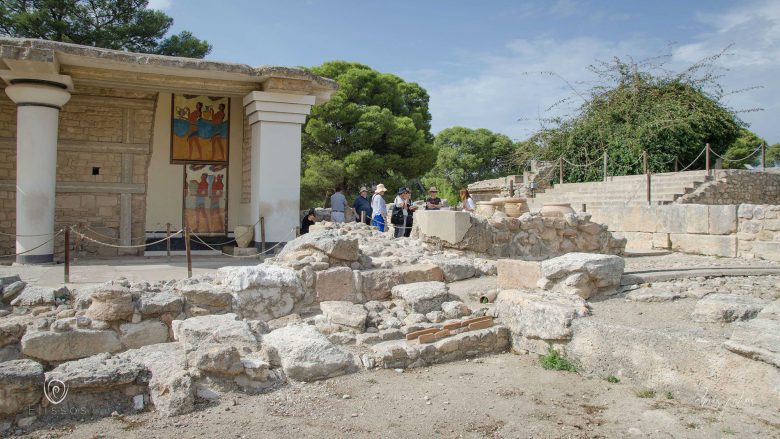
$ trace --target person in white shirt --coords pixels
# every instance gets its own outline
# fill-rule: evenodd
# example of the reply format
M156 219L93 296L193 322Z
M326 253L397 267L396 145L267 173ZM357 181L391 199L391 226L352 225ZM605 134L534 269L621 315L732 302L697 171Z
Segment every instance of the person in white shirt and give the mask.
M386 187L381 183L377 185L371 201L372 211L372 226L376 227L380 232L384 232L385 228L387 213L386 203L383 197L386 191Z
M412 214L417 208L416 206L412 206L410 201L411 195L409 188L402 187L399 191L397 196L394 201L394 214L396 209L400 209L402 216L402 221L397 224L394 221L394 237L397 238L404 236L409 237L411 232L412 220Z
M474 201L471 197L467 189L461 189L459 192L460 199L461 201L460 206L462 210L467 211L472 213L476 210L476 205Z

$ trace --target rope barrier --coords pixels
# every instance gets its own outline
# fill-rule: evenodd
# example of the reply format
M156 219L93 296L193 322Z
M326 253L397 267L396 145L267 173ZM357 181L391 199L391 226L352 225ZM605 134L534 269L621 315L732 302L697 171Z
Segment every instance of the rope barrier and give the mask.
M242 259L243 258L256 258L262 255L269 253L277 247L283 244L285 241L278 242L274 245L262 252L250 255L232 255L224 252L220 249L216 248L202 240L200 236L192 232L191 231L191 235L199 242L214 251L221 253L221 254L229 257ZM294 237L295 233L295 228L293 228L287 238Z
M737 159L733 159L724 157L718 154L711 150L710 152L717 157L722 159L725 160L733 162L737 162L748 159L755 155L755 154L761 150L761 146L760 146L754 150L751 154L743 158Z
M566 157L561 156L562 160L566 163L572 166L579 167L588 167L600 162L604 159L601 157L592 162L585 164L576 164L569 161L565 158Z
M687 166L679 171L675 172L678 173L680 173L685 171L695 164L699 159L705 152L707 148L705 146L696 158Z
M234 238L230 240L225 242L212 244L212 245L219 246L226 245L236 241L239 238L241 238L248 235L253 232L255 227L259 224L261 220L259 218L258 221L252 225L250 227L247 231L239 235L234 235ZM196 234L192 232L190 232L194 235Z
M26 254L35 250L42 247L50 242L51 242L65 230L61 228L58 232L54 233L54 235L48 240L35 247L25 251L9 255L6 255L0 256L0 258L4 258L13 257Z
M25 235L12 234L0 232L0 236L22 237L39 237L56 235L58 232L47 233L43 234Z
M180 230L172 234L168 237L150 243L146 243L137 245L118 245L102 242L85 235L77 230L71 225L71 230L78 236L86 240L94 243L100 245L113 248L124 248L128 249L133 248L143 248L157 244L163 242L172 238L182 233L184 229L180 229Z

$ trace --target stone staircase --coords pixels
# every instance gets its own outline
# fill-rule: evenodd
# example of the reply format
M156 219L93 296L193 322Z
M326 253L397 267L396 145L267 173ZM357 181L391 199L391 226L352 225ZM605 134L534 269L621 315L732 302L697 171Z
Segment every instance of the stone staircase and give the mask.
M543 204L549 204L570 203L576 211L582 210L582 204L586 204L588 209L595 208L602 208L646 204L646 175L637 175L619 176L609 177L606 182L570 183L559 184L541 193L537 193L535 198L528 198L529 208L533 211L539 210ZM651 182L651 203L655 205L672 203L680 197L695 190L700 185L712 179L707 176L706 170L675 173L652 174Z

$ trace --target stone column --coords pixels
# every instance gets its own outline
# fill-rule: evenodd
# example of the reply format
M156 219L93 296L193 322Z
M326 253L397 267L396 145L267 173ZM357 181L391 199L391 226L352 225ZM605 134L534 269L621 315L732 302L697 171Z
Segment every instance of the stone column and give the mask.
M5 88L5 92L17 106L16 226L16 247L16 253L27 252L16 257L17 263L46 263L53 262L54 242L43 243L51 239L54 231L58 126L59 109L71 98L66 85L54 82L31 79L15 79Z
M295 237L290 233L294 227L299 225L300 200L301 144L301 130L311 107L315 102L315 96L254 91L245 96L243 103L251 128L251 186L250 217L253 223L264 216L266 241L271 243L288 241ZM259 224L255 229L255 241L260 242Z

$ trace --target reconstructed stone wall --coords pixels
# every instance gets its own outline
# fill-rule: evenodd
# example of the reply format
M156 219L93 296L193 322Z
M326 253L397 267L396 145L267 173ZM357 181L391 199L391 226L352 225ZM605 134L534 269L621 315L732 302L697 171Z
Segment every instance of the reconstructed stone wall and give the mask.
M743 203L760 204L780 204L780 173L766 172L759 172L744 170L714 170L714 180L701 185L694 192L682 196L675 202L687 204L706 204L710 205L723 204L739 204Z
M146 182L156 94L91 87L77 84L71 99L60 112L57 169L57 197L55 203L55 229L83 222L98 233L88 233L101 241L121 244L122 215L127 215L129 228L124 234L124 244L137 244L144 241L144 234ZM8 255L15 253L15 230L16 130L16 106L0 91L0 234L0 254ZM104 256L118 255L118 250L84 242L82 252ZM64 242L61 238L56 241L55 252L62 253Z
M610 231L627 239L627 249L668 249L688 253L729 257L753 258L780 261L780 205L756 205L750 204L730 205L676 204L656 206L633 206L620 209L600 209L591 211L594 219L607 225Z

